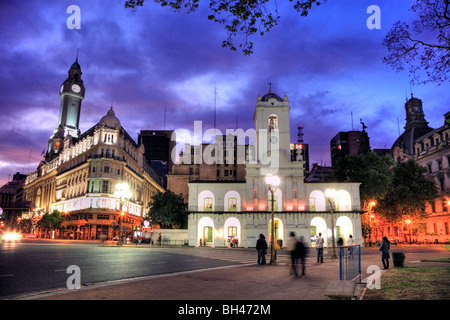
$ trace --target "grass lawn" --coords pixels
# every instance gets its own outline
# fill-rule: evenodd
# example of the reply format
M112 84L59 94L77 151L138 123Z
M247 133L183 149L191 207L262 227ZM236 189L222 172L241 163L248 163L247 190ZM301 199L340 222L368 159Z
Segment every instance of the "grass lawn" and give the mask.
M368 289L363 300L450 300L450 268L437 268L415 267L406 267L402 268L392 268L381 277L381 289Z

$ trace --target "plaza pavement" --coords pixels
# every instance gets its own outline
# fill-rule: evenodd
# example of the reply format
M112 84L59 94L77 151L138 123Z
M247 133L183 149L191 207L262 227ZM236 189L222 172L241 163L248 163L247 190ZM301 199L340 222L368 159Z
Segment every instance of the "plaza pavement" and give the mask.
M329 284L335 280L339 280L339 259L331 259L331 250L324 253L324 263L317 264L313 250L307 260L306 275L294 277L290 274L289 258L286 251L278 255L278 265L256 265L257 254L255 249L255 263L230 266L151 276L84 286L80 289L54 291L23 296L19 299L30 300L218 300L222 301L235 300L328 300L324 294ZM431 266L450 267L450 263L434 262L423 262L423 260L438 257L449 257L449 253L444 251L427 254L406 253L405 266ZM380 255L377 248L361 248L371 254L363 254L361 262L362 282L366 282L371 273L366 273L369 265L377 265L381 267ZM359 299L363 298L366 284L359 284L356 289ZM400 247L390 251L401 251ZM391 258L391 268L395 267ZM382 274L389 271L381 271Z

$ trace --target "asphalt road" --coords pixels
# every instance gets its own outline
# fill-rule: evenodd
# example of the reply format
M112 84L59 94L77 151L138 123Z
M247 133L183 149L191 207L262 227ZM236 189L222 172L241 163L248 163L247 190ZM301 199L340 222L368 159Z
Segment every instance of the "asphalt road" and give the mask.
M254 248L194 248L190 247L176 248L166 248L143 246L99 246L98 242L43 240L22 240L14 242L0 242L0 299L17 296L29 293L43 292L67 288L67 280L73 274L68 271L69 266L78 266L80 273L82 286L112 281L193 270L209 269L228 266L248 264L256 265L256 252ZM403 247L392 246L391 251L404 251L408 262L413 264L421 260L437 255L449 255L441 248L409 246ZM368 259L363 256L368 255L379 256L378 248L363 248L362 253L363 262ZM288 251L280 250L278 260L289 264ZM310 258L313 263L315 258L313 253ZM363 265L363 271L367 266Z
M97 243L53 242L34 240L23 240L14 242L3 242L0 246L0 298L25 293L66 288L68 279L73 273L68 271L68 266L77 266L81 271L81 285L167 273L179 272L196 269L211 268L241 263L245 263L245 259L238 261L231 261L225 258L221 260L219 252L214 256L208 255L203 248L183 248L129 247L101 246Z

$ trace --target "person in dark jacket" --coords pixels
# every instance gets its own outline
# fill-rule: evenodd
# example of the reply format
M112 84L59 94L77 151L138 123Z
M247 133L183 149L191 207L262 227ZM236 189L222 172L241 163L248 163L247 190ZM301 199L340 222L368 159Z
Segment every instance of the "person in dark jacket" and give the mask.
M266 260L265 255L267 254L267 250L268 246L264 236L263 234L260 234L259 238L257 241L256 245L256 249L258 253L258 265L264 265L266 264Z
M381 256L382 261L384 270L390 269L389 268L390 249L390 243L385 235L382 240L382 242L380 246Z
M307 254L307 250L308 250L306 246L305 241L303 236L301 236L299 241L297 242L297 246L296 250L297 254L297 259L301 260L302 271L302 275L305 275L306 260Z

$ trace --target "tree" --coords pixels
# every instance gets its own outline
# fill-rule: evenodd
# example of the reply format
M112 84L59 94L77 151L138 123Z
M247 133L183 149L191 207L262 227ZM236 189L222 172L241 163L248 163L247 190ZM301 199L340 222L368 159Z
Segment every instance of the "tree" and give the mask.
M412 29L406 22L396 22L383 40L383 45L389 50L389 54L382 61L398 71L408 68L412 78L411 83L416 83L423 84L431 82L439 85L449 80L450 64L450 0L417 0L410 10L418 14L419 19L413 21L413 25ZM421 79L419 73L424 70L428 79Z
M371 151L369 154L349 155L337 161L335 167L327 180L331 181L346 182L361 182L360 189L360 195L361 207L366 210L370 202L377 201L385 196L391 185L392 181L392 175L389 168L394 164L392 158L387 156L381 157Z
M145 219L151 219L154 224L160 224L162 228L168 228L175 229L187 227L187 205L184 201L182 194L178 195L170 190L166 190L164 193L159 191L152 196L149 205L150 209Z
M37 227L46 232L47 236L49 236L49 232L52 230L59 230L64 219L61 215L62 214L58 210L54 210L51 214L49 213L45 213L37 223Z
M439 195L434 181L427 179L424 175L426 169L415 162L412 158L407 161L396 165L393 169L393 177L391 186L385 197L378 202L373 210L390 222L398 223L407 219L421 221L427 217L425 210L427 202L432 202Z
M234 39L241 34L242 39L239 45L245 55L249 55L253 53L253 42L248 40L252 35L257 34L262 36L278 24L280 17L278 13L276 1L274 1L272 7L268 5L271 0L209 0L209 7L212 13L208 15L208 19L217 23L225 25L225 29L227 33L227 39L222 42L222 47L227 47L233 51L237 51ZM178 13L183 10L188 13L195 12L198 8L199 4L199 0L174 0L170 1L164 0L152 0L164 7L168 6ZM328 0L297 0L293 7L296 11L301 13L301 16L306 16L314 4L319 5ZM136 7L143 6L144 0L130 0L125 2L125 8L130 8L134 10ZM289 0L289 2L294 2L294 0Z

